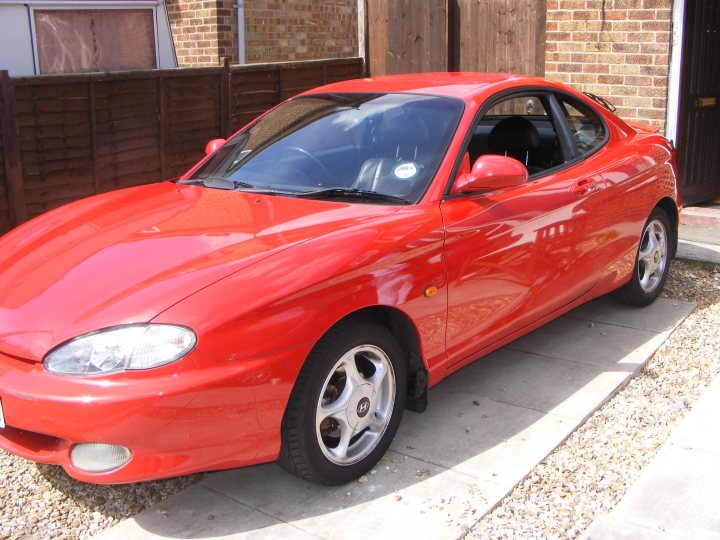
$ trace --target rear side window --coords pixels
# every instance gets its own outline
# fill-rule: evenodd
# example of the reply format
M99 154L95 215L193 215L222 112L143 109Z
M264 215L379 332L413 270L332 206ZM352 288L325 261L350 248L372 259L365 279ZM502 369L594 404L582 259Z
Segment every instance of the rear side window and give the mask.
M569 126L578 155L581 156L590 152L602 145L605 140L606 134L606 130L602 121L596 112L590 107L579 100L566 96L557 96L559 102L566 120Z

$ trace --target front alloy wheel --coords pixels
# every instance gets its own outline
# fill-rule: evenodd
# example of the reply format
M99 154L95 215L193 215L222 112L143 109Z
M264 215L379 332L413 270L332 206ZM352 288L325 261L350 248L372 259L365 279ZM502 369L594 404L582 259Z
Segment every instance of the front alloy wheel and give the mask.
M354 348L345 353L331 370L326 380L316 408L316 433L319 446L328 460L338 465L347 465L356 463L370 454L380 441L388 426L393 411L396 387L393 366L387 354L381 349L372 345L366 344Z
M278 463L288 471L303 478L323 484L336 485L351 481L371 469L386 452L397 430L404 407L406 388L406 367L401 349L394 337L385 326L367 320L343 321L329 331L314 347L299 375L287 406L282 424L282 442Z

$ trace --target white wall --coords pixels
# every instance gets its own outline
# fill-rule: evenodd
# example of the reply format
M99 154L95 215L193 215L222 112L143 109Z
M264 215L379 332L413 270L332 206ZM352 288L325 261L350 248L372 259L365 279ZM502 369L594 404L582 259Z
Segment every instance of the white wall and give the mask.
M35 75L34 58L31 37L31 33L27 7L23 5L14 5L0 4L0 70L7 70L11 76Z

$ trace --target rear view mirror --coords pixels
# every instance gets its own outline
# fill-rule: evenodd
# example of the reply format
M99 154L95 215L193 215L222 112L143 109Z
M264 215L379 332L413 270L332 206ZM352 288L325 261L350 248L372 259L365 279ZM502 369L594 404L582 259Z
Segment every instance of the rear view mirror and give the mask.
M222 146L226 141L226 139L219 138L215 139L209 141L205 147L205 155L210 155Z
M528 170L521 162L509 157L497 155L483 155L476 160L469 174L461 174L456 178L451 192L455 194L462 193L473 193L521 185L528 181Z

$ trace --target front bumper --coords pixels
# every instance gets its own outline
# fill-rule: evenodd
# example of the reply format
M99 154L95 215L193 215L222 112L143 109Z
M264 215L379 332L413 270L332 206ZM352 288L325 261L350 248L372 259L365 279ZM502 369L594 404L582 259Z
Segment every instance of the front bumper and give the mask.
M30 460L61 465L72 477L84 481L98 483L126 483L267 462L276 459L280 443L280 423L303 353L295 350L272 356L220 364L210 362L197 349L178 362L152 370L118 373L102 377L67 377L48 373L41 364L11 357L0 353L0 395L6 426L0 430L0 448ZM119 445L130 449L133 457L124 465L112 471L93 473L78 469L70 460L70 451L76 443L94 442Z

